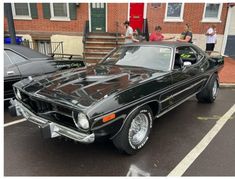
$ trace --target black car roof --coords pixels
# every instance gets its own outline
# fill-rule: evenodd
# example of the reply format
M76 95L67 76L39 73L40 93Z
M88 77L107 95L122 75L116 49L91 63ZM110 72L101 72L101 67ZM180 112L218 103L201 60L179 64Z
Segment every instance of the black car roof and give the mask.
M14 51L24 57L29 60L35 60L50 59L51 57L46 55L33 50L27 47L20 45L14 45L8 44L4 44L4 50L6 49Z
M166 46L171 47L175 48L173 47L184 46L193 46L193 44L185 42L169 41L157 41L153 42L149 42L133 43L123 45L125 46L149 46L147 45L151 46L153 45Z

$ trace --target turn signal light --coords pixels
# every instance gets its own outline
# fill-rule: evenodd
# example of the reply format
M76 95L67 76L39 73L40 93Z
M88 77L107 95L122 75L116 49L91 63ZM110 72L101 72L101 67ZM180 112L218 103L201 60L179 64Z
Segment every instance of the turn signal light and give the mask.
M104 119L102 120L104 123L109 121L115 118L117 116L114 114L115 113L111 114L102 118Z

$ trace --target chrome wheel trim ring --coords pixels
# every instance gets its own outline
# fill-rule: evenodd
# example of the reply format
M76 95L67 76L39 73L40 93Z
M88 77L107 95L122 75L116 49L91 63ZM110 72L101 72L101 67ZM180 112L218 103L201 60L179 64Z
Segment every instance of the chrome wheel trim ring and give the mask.
M139 113L132 121L129 130L128 136L130 145L133 147L131 148L135 148L142 144L142 143L146 141L146 138L148 131L149 122L147 114L143 113Z
M212 91L212 95L214 99L215 99L217 95L217 91L218 85L217 84L217 80L215 80L213 86Z

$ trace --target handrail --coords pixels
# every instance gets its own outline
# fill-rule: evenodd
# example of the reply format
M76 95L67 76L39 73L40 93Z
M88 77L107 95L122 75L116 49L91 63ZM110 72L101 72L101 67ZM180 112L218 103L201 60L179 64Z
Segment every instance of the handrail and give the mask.
M89 23L88 19L85 23L85 25L83 33L83 40L82 40L84 44L85 44L89 31Z
M83 57L85 60L85 52L84 54L85 50L85 46L87 38L89 31L89 22L90 21L86 20L84 29L83 34L83 40L82 38L83 46Z
M58 44L52 53L54 53L60 46L63 47L63 42L63 41L59 42ZM63 48L62 49L62 54L63 52Z
M33 42L31 41L25 40L20 44L22 45L30 48L39 52L47 55L55 53L59 53L63 54L64 52L63 45L63 41L59 42L43 41L43 40L38 42L38 41ZM40 43L40 47L39 49L39 45Z
M116 31L115 35L116 39L115 38L116 44L117 46L118 44L118 30L119 26L118 21L115 21Z
M143 30L143 34L145 38L146 41L149 41L149 33L148 26L148 22L147 17L145 20L144 18Z

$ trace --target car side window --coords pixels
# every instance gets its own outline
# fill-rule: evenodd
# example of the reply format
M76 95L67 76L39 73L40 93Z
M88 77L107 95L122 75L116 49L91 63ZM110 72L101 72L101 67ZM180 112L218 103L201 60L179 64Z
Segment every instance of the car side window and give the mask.
M4 66L8 66L13 64L12 63L5 51L4 52Z
M5 51L10 58L10 60L13 61L11 62L15 64L27 61L26 59L21 56L10 50L5 50Z
M200 61L204 56L200 51L192 47L191 48L194 52L195 56L196 54L197 61Z
M178 47L176 50L175 56L175 60L174 69L181 68L183 66L184 62L186 62L191 65L196 63L198 59L195 51L190 48L192 47L186 46L184 47Z

